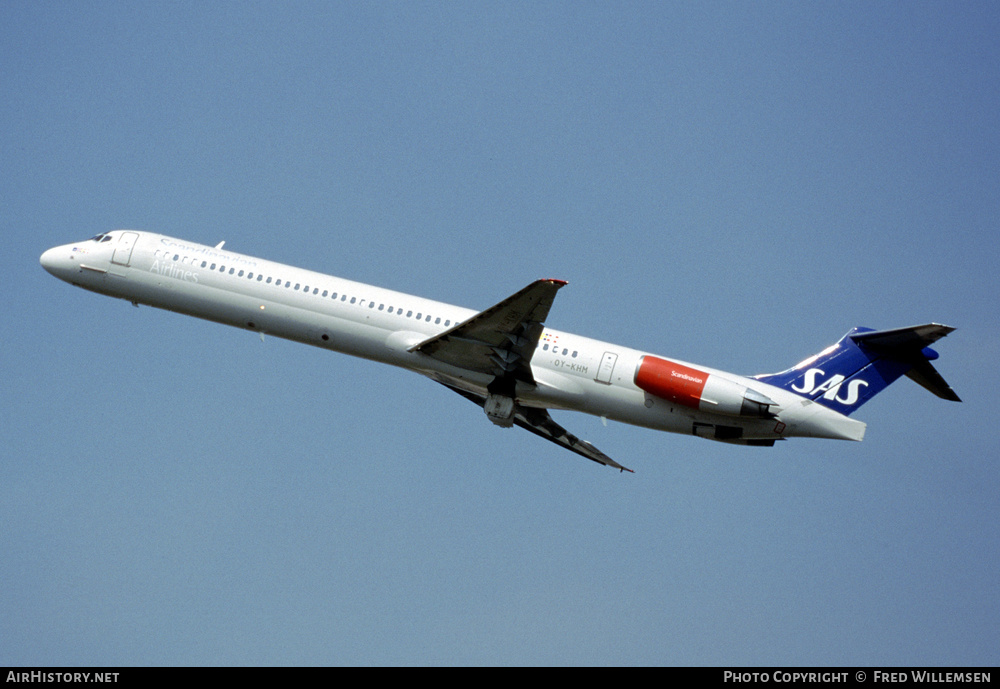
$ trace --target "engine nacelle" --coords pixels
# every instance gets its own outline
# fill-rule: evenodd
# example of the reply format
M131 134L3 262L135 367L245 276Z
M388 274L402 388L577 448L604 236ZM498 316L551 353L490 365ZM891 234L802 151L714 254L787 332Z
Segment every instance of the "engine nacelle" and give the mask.
M715 375L652 356L643 356L635 375L634 382L639 388L657 397L701 411L736 416L763 418L773 418L778 410L777 403L759 392Z

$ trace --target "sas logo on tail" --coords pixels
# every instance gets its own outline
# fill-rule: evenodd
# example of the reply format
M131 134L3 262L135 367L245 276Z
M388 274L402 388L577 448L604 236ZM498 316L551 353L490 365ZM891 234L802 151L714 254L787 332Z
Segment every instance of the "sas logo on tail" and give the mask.
M826 374L818 368L812 368L805 373L801 388L795 385L790 388L794 391L809 396L814 396L822 392L824 399L838 402L845 405L853 405L858 401L860 388L869 386L867 382L859 379L851 380L848 384L845 397L838 396L842 384L845 379L844 375L836 374L824 381L818 382L817 378Z

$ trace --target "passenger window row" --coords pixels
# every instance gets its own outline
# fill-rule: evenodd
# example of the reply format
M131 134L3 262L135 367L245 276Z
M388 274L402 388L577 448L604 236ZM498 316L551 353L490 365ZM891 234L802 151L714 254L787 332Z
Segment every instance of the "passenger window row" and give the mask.
M450 327L453 322L449 319L444 319L420 312L414 314L414 310L406 310L404 315L403 308L354 297L313 286L311 290L313 295L356 305L362 307L366 305L369 309L381 311L403 317ZM293 288L292 282L233 267L227 269L226 265L203 260L199 263L201 268L229 275L289 289ZM157 249L154 253L154 257L175 261L194 267L199 265L197 259ZM294 290L309 294L310 286L294 283Z

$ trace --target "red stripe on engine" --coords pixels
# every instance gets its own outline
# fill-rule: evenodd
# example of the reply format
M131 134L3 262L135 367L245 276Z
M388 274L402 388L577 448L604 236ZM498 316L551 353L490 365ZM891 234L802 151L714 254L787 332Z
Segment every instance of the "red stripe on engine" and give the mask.
M635 375L635 383L638 387L655 396L686 406L698 408L709 374L698 370L651 356L644 356Z

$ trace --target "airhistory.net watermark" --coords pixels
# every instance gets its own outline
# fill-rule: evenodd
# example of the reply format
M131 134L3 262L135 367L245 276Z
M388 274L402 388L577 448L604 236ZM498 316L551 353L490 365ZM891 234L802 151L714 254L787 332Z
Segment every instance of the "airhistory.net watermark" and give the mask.
M37 671L12 671L7 671L5 682L10 683L118 683L119 672L59 672Z

